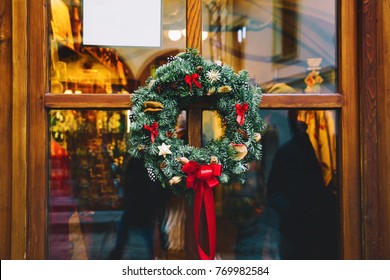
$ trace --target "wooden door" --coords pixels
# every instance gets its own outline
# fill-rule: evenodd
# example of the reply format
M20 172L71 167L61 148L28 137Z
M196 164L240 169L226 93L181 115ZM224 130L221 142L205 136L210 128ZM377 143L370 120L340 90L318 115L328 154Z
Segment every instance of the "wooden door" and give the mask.
M15 197L23 200L25 194L26 204L21 210L26 209L26 217L18 216L15 221L20 222L19 228L22 235L26 236L26 242L20 242L16 244L13 250L15 258L47 259L47 204L48 190L47 186L48 168L48 156L47 114L48 110L59 108L64 109L99 108L110 109L127 109L131 107L130 95L92 95L86 94L70 97L66 95L48 93L48 28L49 22L48 18L47 1L41 0L27 3L21 10L28 14L28 21L25 47L29 50L29 77L23 81L28 81L28 110L18 109L21 114L25 114L28 121L26 129L28 137L25 152L27 163L23 168L27 175L26 182L21 184L21 195ZM360 190L359 185L358 111L357 84L358 79L357 66L357 38L356 19L358 8L355 0L338 2L338 65L340 70L338 92L334 94L294 94L274 95L264 94L260 108L288 108L311 109L316 108L337 110L340 114L340 153L339 160L341 173L340 180L341 186L340 209L342 258L361 258ZM201 50L201 35L202 27L201 0L187 0L187 47L195 47ZM190 129L199 127L200 111L191 112L195 117L191 118ZM199 132L190 132L190 142L194 144L201 142ZM15 28L22 31L22 26Z

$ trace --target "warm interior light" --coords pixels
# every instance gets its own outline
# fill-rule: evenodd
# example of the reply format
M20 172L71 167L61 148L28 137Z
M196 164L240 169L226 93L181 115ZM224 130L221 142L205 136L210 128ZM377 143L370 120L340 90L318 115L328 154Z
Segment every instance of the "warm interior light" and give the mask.
M175 41L176 41L180 40L181 36L182 36L181 31L182 30L169 30L168 32L168 36L170 40Z
M202 39L203 41L207 39L208 35L208 32L206 31L202 31Z
M242 43L243 39L242 33L242 29L239 29L237 32L237 37L238 43Z
M170 30L168 31L168 35L169 39L173 41L176 41L180 40L182 36L185 37L186 37L186 29L181 29L183 30ZM208 37L208 32L206 31L202 31L202 39L203 41L207 39Z

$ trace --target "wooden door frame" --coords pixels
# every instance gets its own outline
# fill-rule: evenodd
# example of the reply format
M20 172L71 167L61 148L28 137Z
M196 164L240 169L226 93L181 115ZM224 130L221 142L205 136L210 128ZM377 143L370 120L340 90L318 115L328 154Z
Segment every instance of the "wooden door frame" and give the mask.
M0 6L0 74L2 76L0 84L0 134L2 137L0 144L0 153L3 159L12 159L12 154L12 127L9 122L12 120L12 94L13 90L12 77L12 6L12 0L4 0ZM12 166L4 160L0 162L0 250L0 259L11 259L11 232L12 220L11 216L12 210Z
M390 83L389 79L390 71L390 62L388 56L390 52L390 22L389 18L390 0L368 0L359 2L360 25L359 34L359 85L360 93L359 97L361 130L360 135L361 166L362 206L362 241L363 245L362 254L364 259L390 259L390 175L389 171L390 165L390 150L389 146L390 136Z
M13 51L27 49L27 56L23 59L27 66L28 71L26 77L17 78L13 76L14 84L17 80L27 87L21 94L26 94L26 106L14 106L13 115L26 115L26 142L19 142L26 148L22 150L22 159L27 163L21 166L19 171L11 173L20 191L13 194L13 203L22 203L13 206L12 213L16 220L12 227L12 234L25 236L25 242L12 243L12 258L43 259L47 258L47 206L48 160L47 109L52 101L53 106L58 108L72 106L76 108L84 108L75 101L69 101L73 104L57 103L61 95L55 97L45 94L48 89L48 68L47 61L48 41L47 0L39 0L31 1L23 0L18 12L26 16L27 22L21 26L14 26L16 41L23 46L13 45ZM339 100L330 107L340 110L340 141L342 149L340 151L340 180L342 188L341 197L341 229L342 259L358 259L362 257L361 215L360 196L359 136L358 75L357 67L358 55L357 19L358 11L357 1L353 0L340 1L339 16L339 58L340 63L339 72L339 81L340 95L336 95ZM292 98L306 106L311 106L306 98L298 96L287 97L278 104L283 107L288 105ZM123 99L123 103L119 107L130 107L130 101L128 97L115 97ZM306 97L313 100L322 100L325 104L325 96L307 95ZM265 95L263 100L262 107L273 106L267 99L272 97ZM188 0L189 5L201 5L201 0ZM191 35L186 39L195 42L200 42L200 37L196 38ZM200 30L201 22L194 21L194 30ZM26 174L26 180L16 178L19 173ZM94 105L99 106L99 99L108 97L99 97ZM112 107L118 107L118 103L112 102ZM81 99L89 97L85 95ZM15 132L20 136L21 132Z

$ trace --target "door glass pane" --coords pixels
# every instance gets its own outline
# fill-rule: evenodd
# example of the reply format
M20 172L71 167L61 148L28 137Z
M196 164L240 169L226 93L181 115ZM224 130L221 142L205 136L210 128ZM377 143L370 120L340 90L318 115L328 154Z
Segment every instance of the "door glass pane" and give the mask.
M337 154L336 131L337 115L335 111L291 110L262 110L261 114L267 123L267 129L262 138L263 153L262 160L252 164L246 176L246 182L242 184L222 185L215 189L217 221L217 256L223 259L339 259L338 242L339 238L338 213L338 198L339 188L337 178L338 172L336 162ZM208 130L213 130L212 112L203 113L203 137L206 142L211 140L210 136L215 136Z
M202 48L203 55L213 60L218 60L233 66L236 70L247 69L251 76L253 83L258 84L268 93L333 93L337 91L337 65L336 0L315 1L307 0L245 0L241 1L225 0L203 0L203 29L204 37Z
M83 23L82 19L83 11L83 0L50 0L50 12L51 25L50 42L50 92L55 93L77 94L88 93L100 93L104 94L131 93L141 85L144 85L148 77L154 74L155 68L167 62L168 56L177 54L185 48L185 18L186 12L185 1L175 0L162 0L163 10L162 19L163 23L162 48L113 47L107 46L83 46ZM123 34L123 36L131 36L131 34Z
M155 180L144 167L143 161L128 157L129 123L131 116L128 111L76 110L51 110L49 114L50 150L49 167L49 259L137 259L186 258L185 250L186 242L185 229L187 200L175 198ZM186 139L186 115L184 110L178 118L177 135Z

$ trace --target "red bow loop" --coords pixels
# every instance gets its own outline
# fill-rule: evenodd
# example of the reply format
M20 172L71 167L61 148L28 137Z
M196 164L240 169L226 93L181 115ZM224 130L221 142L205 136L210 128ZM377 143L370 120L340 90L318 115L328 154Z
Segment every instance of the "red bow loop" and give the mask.
M219 183L216 177L221 175L222 171L222 165L217 164L202 165L194 161L190 161L182 167L182 171L187 174L186 185L187 188L192 188L196 190L199 184L195 181L204 181L209 188L215 188Z
M201 83L199 82L199 78L200 78L199 74L195 73L191 75L186 75L185 78L185 82L189 85L190 89L190 92L192 92L192 84L194 84L199 88L201 88Z
M221 175L222 171L222 166L218 164L212 164L208 165L202 165L198 175L198 177L206 181L207 185L211 188L218 186L219 182L216 177Z
M153 144L155 140L155 137L159 136L158 135L158 125L155 121L151 126L145 125L144 124L144 129L150 132L151 134L151 140Z
M239 124L241 127L244 123L245 117L245 113L248 111L249 107L247 103L246 102L241 105L242 104L237 104L235 105L236 109L237 116L236 120Z

